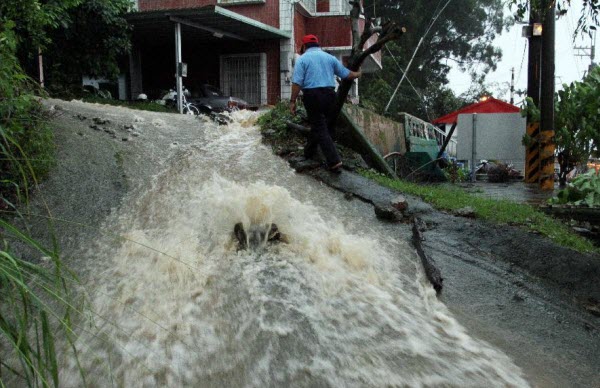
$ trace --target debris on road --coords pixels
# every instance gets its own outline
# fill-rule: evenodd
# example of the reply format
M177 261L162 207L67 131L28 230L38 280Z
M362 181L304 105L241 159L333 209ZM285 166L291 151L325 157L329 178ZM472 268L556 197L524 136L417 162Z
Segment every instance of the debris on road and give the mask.
M443 285L442 286L443 280L440 270L438 269L434 260L426 255L421 244L424 238L421 232L426 229L426 224L419 218L415 217L413 220L413 225L412 229L413 233L412 241L417 253L420 258L427 278L432 285L438 295L441 293Z

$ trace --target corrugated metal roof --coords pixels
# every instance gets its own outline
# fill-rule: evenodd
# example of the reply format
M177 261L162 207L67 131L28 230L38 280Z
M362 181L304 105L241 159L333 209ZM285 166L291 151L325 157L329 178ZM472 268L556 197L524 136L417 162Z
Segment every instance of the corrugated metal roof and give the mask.
M143 34L149 36L163 35L167 34L173 36L173 21L179 21L183 24L195 29L195 38L208 40L217 37L225 39L246 40L246 41L291 38L291 33L273 27L237 13L215 5L211 5L200 8L193 8L134 12L127 15L126 19L134 28L134 34Z
M433 124L453 124L457 122L457 118L459 114L484 113L517 113L521 110L518 107L503 101L491 97L484 101L469 105L458 110L438 118L432 121Z

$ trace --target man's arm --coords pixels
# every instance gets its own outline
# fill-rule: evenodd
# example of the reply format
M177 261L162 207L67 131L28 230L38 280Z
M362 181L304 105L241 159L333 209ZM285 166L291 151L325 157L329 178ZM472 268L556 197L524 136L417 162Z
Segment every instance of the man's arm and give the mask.
M356 72L350 71L349 75L344 79L349 80L353 80L358 78L362 76L362 72L360 71Z
M331 59L334 65L334 71L335 75L336 75L342 79L347 80L353 80L360 77L363 73L361 71L355 72L348 69L336 58L332 56L331 55Z
M296 113L296 101L298 97L299 93L301 89L300 85L296 84L297 83L292 83L292 91L290 103L290 109L293 115L294 114Z

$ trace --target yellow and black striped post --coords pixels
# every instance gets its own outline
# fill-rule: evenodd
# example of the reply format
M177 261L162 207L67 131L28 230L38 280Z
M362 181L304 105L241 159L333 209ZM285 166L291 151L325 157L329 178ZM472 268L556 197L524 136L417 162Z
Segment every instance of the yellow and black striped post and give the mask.
M525 183L538 183L540 175L540 152L538 140L538 136L540 131L540 127L539 122L533 122L527 124L527 134L531 140L531 143L526 148L525 171Z
M540 175L539 182L541 190L554 190L554 156L555 150L554 135L555 131L540 131L538 136L540 164Z
M554 190L554 156L555 146L554 141L555 119L554 115L555 79L555 19L556 1L552 0L542 0L541 2L543 13L543 30L542 37L540 97L540 133L538 136L538 140L540 151L540 188L543 190Z

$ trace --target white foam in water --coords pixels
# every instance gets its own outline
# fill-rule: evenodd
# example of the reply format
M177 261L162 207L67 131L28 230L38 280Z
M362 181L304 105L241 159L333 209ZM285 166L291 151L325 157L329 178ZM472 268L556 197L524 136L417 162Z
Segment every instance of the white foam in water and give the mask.
M94 386L252 386L527 386L518 367L499 351L467 334L425 283L414 254L405 242L384 235L370 214L363 216L368 206L343 201L342 196L306 178L295 175L261 143L251 113L240 112L230 126L208 126L207 141L192 148L157 177L144 194L121 209L119 216L105 229L122 234L127 240L108 238L100 242L88 259L95 269L87 286L91 295L90 308L105 319L95 317L93 326L84 326L77 344L88 383ZM276 224L288 241L271 245L261 252L237 251L232 231L238 221L246 226ZM70 359L61 373L64 386L81 386L76 363Z

